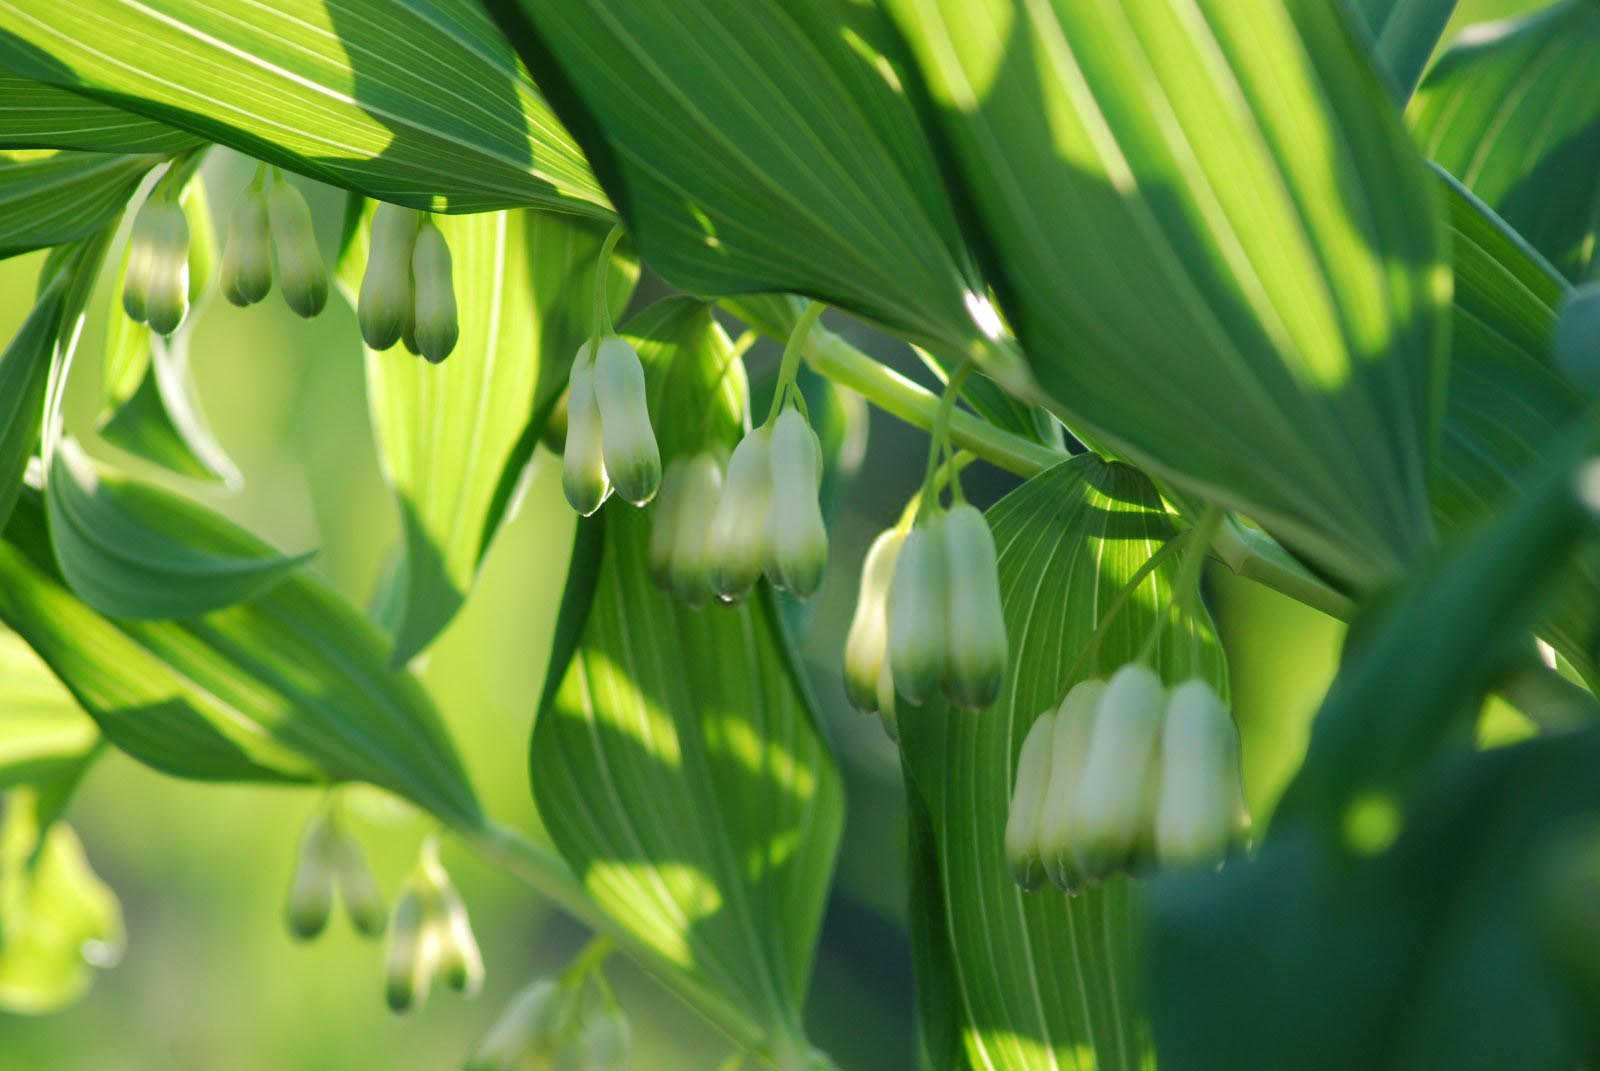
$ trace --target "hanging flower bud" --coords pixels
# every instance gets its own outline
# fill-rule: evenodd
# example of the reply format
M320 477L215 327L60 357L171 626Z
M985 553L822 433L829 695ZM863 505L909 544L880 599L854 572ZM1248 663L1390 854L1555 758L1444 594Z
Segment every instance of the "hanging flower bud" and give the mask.
M878 712L886 733L892 741L898 742L899 738L896 708L896 696L890 660L885 652L879 674L877 690Z
M413 310L412 261L414 247L422 221L422 214L416 210L386 203L379 203L371 220L368 260L358 296L358 321L365 344L373 350L387 350L399 341Z
M672 554L669 570L669 582L672 592L692 606L701 606L715 598L710 579L711 557L706 521L715 514L723 485L722 468L716 455L710 452L702 452L689 459L684 470L672 541Z
M152 196L143 207L135 224L136 231L143 225L149 250L146 283L143 297L145 322L158 334L169 335L179 328L188 310L189 270L189 228L186 216L178 202Z
M945 517L943 527L949 573L949 658L944 692L955 703L972 709L987 707L996 700L1004 683L1008 660L1007 638L999 591L996 551L988 524L980 510L961 501L952 506Z
M734 450L729 460L725 482L709 527L709 578L712 588L722 600L732 602L746 594L761 575L766 557L767 514L771 503L770 427L759 427L747 434Z
M1162 865L1187 866L1218 863L1249 824L1243 807L1237 732L1230 715L1213 689L1204 680L1192 679L1174 689L1167 704L1154 831L1155 851Z
M480 949L474 935L465 905L446 877L440 891L442 914L440 919L441 931L441 958L440 967L447 985L456 992L474 996L482 987L485 971Z
M270 290L272 282L271 236L268 201L260 179L250 184L240 196L233 208L225 241L220 273L223 293L232 304L243 307L262 300Z
M1156 673L1142 663L1128 663L1111 677L1096 709L1089 748L1076 793L1072 833L1073 861L1080 872L1090 878L1101 878L1126 865L1140 835L1148 780L1153 776L1152 759L1156 752L1167 695Z
M949 571L942 514L934 513L919 520L903 542L895 565L887 603L890 660L894 684L898 693L914 703L920 703L938 690L948 668Z
M527 1067L543 1067L553 1057L556 1046L556 1032L563 1004L562 992L556 980L546 978L535 981L517 993L480 1043L465 1066L465 1071L520 1071Z
M1025 890L1036 889L1046 876L1041 859L1038 836L1051 773L1052 745L1056 719L1055 711L1046 711L1038 717L1024 739L1017 762L1014 789L1008 813L1004 836L1006 857L1014 882Z
M661 462L648 411L646 381L639 356L630 344L619 336L609 336L601 340L593 362L593 388L603 432L603 453L607 477L620 495L635 506L642 506L655 496L661 477Z
M330 916L334 890L334 847L337 836L324 814L318 812L308 823L300 841L296 865L285 907L285 917L291 936L301 940L308 940L317 936L324 930Z
M1047 876L1058 888L1070 893L1080 892L1086 878L1077 868L1073 855L1076 797L1089 747L1097 710L1106 689L1106 682L1097 678L1080 682L1071 689L1058 708L1052 740L1049 783L1042 808L1038 836L1039 849Z
M309 318L318 315L326 305L329 285L327 271L317 246L311 215L305 199L292 185L280 178L273 182L268 193L269 220L277 256L281 291L290 309L302 317Z
M592 364L581 349L570 372L567 403L567 432L563 460L563 487L567 500L578 513L588 517L601 507L611 490L604 459L601 419L594 392Z
M146 322L146 296L148 291L152 266L153 252L148 222L144 222L143 209L136 215L129 239L127 258L123 274L121 298L124 310L130 319L142 324Z
M767 520L768 574L773 583L803 598L819 588L827 560L827 534L818 499L821 477L821 447L814 432L796 408L786 408L778 415L771 433L770 459L772 495Z
M426 359L436 364L444 360L455 347L459 334L456 299L453 287L451 254L443 234L431 218L424 217L416 236L411 265L414 293L413 318L413 335L417 351Z
M440 949L440 930L428 907L424 893L412 880L403 890L396 902L389 926L385 960L385 996L391 1009L400 1013L426 1001Z
M612 1008L590 1019L584 1027L580 1038L582 1071L624 1071L628 1067L631 1047L631 1029L620 1009Z
M359 842L347 832L341 830L332 851L332 860L345 910L357 932L367 937L378 937L384 932L387 922L387 909L380 889L368 866Z
M898 529L889 529L879 535L869 549L863 563L855 611L844 647L844 678L846 693L853 705L866 714L880 710L879 686L886 669L888 641L887 600L896 560L907 533Z
M659 588L670 591L672 584L671 568L678 521L681 511L690 459L682 455L671 460L665 467L660 486L651 514L651 532L647 555L648 567L653 581Z

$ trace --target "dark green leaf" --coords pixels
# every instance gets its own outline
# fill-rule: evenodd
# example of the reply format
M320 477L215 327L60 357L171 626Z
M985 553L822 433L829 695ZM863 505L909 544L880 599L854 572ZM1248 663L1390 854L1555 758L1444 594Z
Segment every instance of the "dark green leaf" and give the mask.
M1457 0L1352 0L1352 7L1369 33L1374 54L1379 66L1390 78L1397 100L1403 105L1411 96L1456 7Z

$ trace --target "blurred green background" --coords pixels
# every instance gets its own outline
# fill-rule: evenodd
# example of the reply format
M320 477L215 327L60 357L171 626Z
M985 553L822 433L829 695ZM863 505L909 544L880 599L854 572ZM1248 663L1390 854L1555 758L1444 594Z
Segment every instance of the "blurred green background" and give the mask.
M472 1002L442 992L409 1016L392 1015L381 1000L380 948L356 939L341 918L315 943L292 942L280 918L301 827L319 799L313 791L194 784L170 779L113 753L93 769L68 813L94 866L122 900L128 936L125 956L70 1010L40 1018L0 1014L0 1071L207 1069L302 1071L456 1067L511 993L539 974L557 971L584 944L584 931L531 898L523 886L449 844L445 858L470 908L489 971L486 989ZM360 343L352 312L336 297L320 319L301 322L274 297L249 311L209 301L194 329L192 352L203 408L246 480L238 494L173 482L288 550L319 548L312 567L359 605L366 605L399 533L396 511L379 474L367 420ZM920 476L926 439L892 419L872 413L867 462L845 489L832 525L832 558L824 590L802 614L802 645L847 782L849 814L807 1015L812 1037L848 1071L915 1067L909 952L903 927L903 806L895 753L876 722L849 709L838 678L839 653L865 546L896 515ZM524 756L563 581L574 521L559 488L559 464L541 450L524 508L500 536L465 610L426 655L420 671L454 733L485 804L500 821L536 830ZM1207 592L1228 646L1250 802L1263 815L1298 761L1311 713L1334 668L1341 632L1329 619L1214 569ZM648 977L615 959L608 973L635 1027L635 1066L643 1071L714 1069L729 1053L720 1038ZM395 890L426 828L406 812L375 797L358 799L355 819L387 891ZM104 296L94 307L69 396L68 422L101 457L153 474L90 436L97 407ZM0 337L9 338L29 308L42 255L0 261ZM218 151L205 170L214 212L225 213L249 174L244 160ZM928 375L900 345L860 327L839 322L852 341L928 384ZM326 253L332 250L344 201L341 191L307 186ZM967 479L970 497L987 505L1016 481L978 465ZM1527 0L1468 0L1457 24L1535 6ZM765 343L752 352L756 379L776 353ZM1514 722L1502 720L1496 735L1516 733Z

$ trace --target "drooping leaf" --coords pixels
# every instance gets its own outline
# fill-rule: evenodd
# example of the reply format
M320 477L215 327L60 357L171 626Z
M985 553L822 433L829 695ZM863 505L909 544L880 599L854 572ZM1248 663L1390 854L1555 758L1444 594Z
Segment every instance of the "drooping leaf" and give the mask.
M75 834L64 823L40 821L33 791L14 788L0 800L0 972L0 1010L13 1013L40 1014L57 1010L77 1000L90 986L96 967L110 967L120 957L124 939L120 907L114 893L96 877Z
M31 312L0 355L0 524L2 528L21 489L28 461L36 452L43 420L43 406L50 366L63 316L66 297L63 285L46 286Z
M839 775L817 727L802 672L788 646L770 589L763 585L739 606L692 609L654 589L645 563L652 514L615 500L580 525L568 589L532 744L531 775L536 801L551 836L598 905L660 957L670 975L741 1009L759 1032L743 1043L798 1044L799 1015L842 819ZM741 369L704 304L675 298L648 308L622 329L645 361L665 459L693 448L704 435L728 444L739 431L745 389Z
M1426 153L1480 197L1569 278L1577 282L1591 272L1600 222L1600 69L1593 60L1600 47L1600 9L1590 0L1565 0L1521 18L1471 28L1440 58L1418 91L1407 114Z
M95 234L119 216L144 175L162 158L153 154L130 155L80 151L14 150L0 153L0 257L7 257L37 249L65 244Z
M26 2L0 2L0 67L43 83L69 89L329 183L399 203L461 211L534 205L605 217L610 211L580 154L477 4L464 0L291 0L248 11L198 0L157 0L131 7L108 0L86 0L43 9Z
M1007 684L995 706L977 713L953 710L938 700L899 711L902 752L911 785L926 808L937 853L937 890L917 890L942 906L941 928L955 977L918 983L954 987L962 1043L971 1066L1002 1071L1088 1066L1110 1071L1145 1068L1149 1041L1138 994L1139 909L1129 879L1117 878L1071 899L1051 888L1025 894L1013 884L1005 859L1003 836L1019 747L1038 714L1057 705L1077 680L1107 675L1137 655L1151 629L1162 628L1151 662L1169 685L1201 675L1226 695L1225 662L1208 616L1170 617L1176 562L1156 566L1106 626L1097 648L1088 649L1096 627L1136 572L1176 532L1151 481L1131 467L1085 453L1033 478L990 510L1011 654ZM914 881L934 880L924 870L913 870ZM919 952L919 967L928 970L927 952Z
M1432 438L1449 274L1442 230L1427 174L1341 5L1315 0L1249 6L1221 0L1054 4L999 0L893 0L887 5L911 44L977 220L969 233L982 240L1002 309L1027 353L1034 375L1073 429L1141 463L1183 491L1241 509L1293 550L1345 585L1365 590L1392 578L1430 539L1425 472Z
M185 621L113 623L69 592L56 569L39 495L25 490L0 547L0 618L26 640L95 720L109 741L141 761L177 776L210 780L365 781L399 794L450 823L475 826L482 821L478 804L430 698L413 676L388 668L386 640L355 609L303 571L249 601ZM233 534L232 554L246 556L259 550L257 541L212 519L209 534L219 541Z
M368 393L382 466L397 498L405 540L404 585L395 589L395 660L401 663L427 646L459 609L500 526L580 344L591 335L594 316L594 268L606 228L587 221L543 212L481 214L436 220L450 245L461 335L449 359L436 367L399 348L367 354ZM636 262L616 255L608 269L608 298L612 315L621 313L638 275ZM363 231L348 247L339 275L352 303L366 262L366 240Z
M1391 81L1396 98L1403 106L1410 98L1456 7L1457 0L1354 0L1351 6L1368 31L1375 59Z
M16 634L0 630L0 711L0 789L70 775L94 748L101 737L94 722Z
M877 7L847 0L714 2L710 0L597 0L566 4L490 0L485 4L548 93L559 115L582 144L646 261L673 285L693 293L716 295L769 291L801 293L850 310L921 343L947 359L965 354L985 357L996 375L1016 371L985 338L1000 333L959 233L932 149L902 83L903 53Z
M193 135L59 87L0 72L0 147L67 149L124 153L175 153L200 146L202 140Z

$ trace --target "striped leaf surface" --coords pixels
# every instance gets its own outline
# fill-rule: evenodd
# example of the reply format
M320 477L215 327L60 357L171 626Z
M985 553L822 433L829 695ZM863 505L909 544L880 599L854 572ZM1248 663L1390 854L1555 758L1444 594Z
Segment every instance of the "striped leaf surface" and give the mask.
M85 151L15 150L0 152L0 258L87 238L118 218L145 174L161 159L152 153L131 155Z
M401 663L427 646L460 608L511 502L580 344L591 335L594 316L594 268L605 233L604 225L546 212L500 212L437 219L450 245L461 335L453 353L437 367L399 348L366 354L368 395L380 461L397 500L405 541L403 590L396 590L395 661ZM340 268L341 285L353 304L368 253L364 227L350 244ZM638 274L636 263L617 255L608 274L610 308L615 315L624 307Z
M1348 586L1366 589L1393 577L1430 539L1426 481L1448 291L1447 251L1428 176L1341 5L1315 0L1243 5L1229 0L1129 0L1116 4L1055 0L891 0L887 5L912 45L974 213L1005 313L1041 385L1076 427L1191 493L1242 509L1288 545Z
M0 147L70 149L126 153L174 153L199 146L201 140L196 136L66 89L6 73L0 73Z
M1226 694L1226 665L1208 615L1169 617L1177 562L1170 559L1141 582L1106 628L1099 646L1080 662L1092 635L1132 577L1175 531L1153 484L1134 468L1086 453L1035 477L993 507L988 514L996 545L1012 663L1006 686L995 706L977 713L952 710L937 700L899 713L903 755L917 800L925 807L936 852L938 887L914 889L914 901L940 914L921 923L931 940L943 939L947 969L929 978L939 956L919 948L919 989L946 993L947 1014L957 1015L963 1057L975 1070L1000 1071L1093 1067L1102 1071L1140 1071L1151 1058L1147 1026L1137 987L1139 908L1135 887L1121 877L1070 899L1051 887L1025 894L1010 879L1002 837L1021 743L1039 713L1056 705L1075 682L1093 676L1106 676L1137 654L1153 627L1162 628L1151 661L1168 685L1201 674ZM964 1067L950 1043L929 1038L941 1070ZM934 875L914 868L914 880L926 885Z
M1566 0L1521 18L1468 28L1431 70L1407 113L1424 151L1496 211L1569 279L1580 280L1591 272L1600 220L1600 63L1600 7L1590 0Z
M212 780L365 781L397 793L450 823L474 826L482 822L479 807L439 716L422 686L408 674L388 669L386 640L360 613L303 571L248 602L184 621L152 622L113 621L97 613L66 587L56 567L40 497L25 490L0 547L0 618L28 642L115 745L141 761L175 776ZM235 554L259 550L255 540L238 532Z
M101 739L96 725L49 670L16 634L0 629L0 704L6 715L0 719L0 790L24 783L38 783L73 773Z
M613 498L597 515L581 522L554 652L532 742L531 775L535 798L550 835L598 905L710 998L738 1008L755 1026L745 1044L800 1045L800 1011L841 825L843 801L838 773L817 727L802 671L785 637L772 592L764 585L738 606L689 609L653 587L645 562L652 515ZM702 304L679 298L649 307L624 328L648 363L652 412L668 408L681 432L664 446L668 458L685 447L704 418L702 432L731 444L743 419L745 385L727 340Z
M286 0L269 4L216 4L198 0L156 0L131 6L111 0L84 0L42 7L27 0L0 1L0 67L49 85L66 87L314 178L393 202L458 211L537 205L601 217L610 211L580 154L478 5L466 0Z
M1390 80L1397 99L1402 105L1410 98L1457 5L1457 0L1353 0L1352 8L1368 31L1374 56Z

